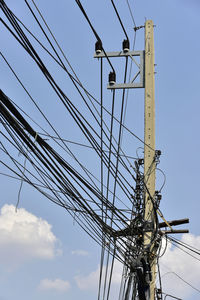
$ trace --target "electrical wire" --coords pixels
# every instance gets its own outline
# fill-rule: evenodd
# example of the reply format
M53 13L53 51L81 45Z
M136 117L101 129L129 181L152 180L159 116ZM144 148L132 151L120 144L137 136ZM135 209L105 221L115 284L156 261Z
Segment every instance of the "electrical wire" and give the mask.
M175 272L173 271L169 271L171 272L167 272L167 273L163 275L174 274L176 276L182 281L193 289L200 293L200 290L199 289L195 287L190 283L184 279L179 275Z
M77 222L102 248L104 254L105 248L108 254L107 258L112 254L112 260L107 291L107 299L109 298L114 262L115 258L123 262L126 266L130 268L130 263L127 259L127 240L122 237L117 238L113 234L114 229L119 231L127 225L127 215L120 208L116 206L116 189L118 185L133 205L130 192L126 186L133 188L118 168L120 163L134 180L135 178L129 171L129 167L124 163L120 154L121 149L122 133L124 126L125 115L124 108L125 90L123 90L121 113L120 121L117 121L119 125L119 133L116 152L112 141L114 138L112 135L113 120L117 120L114 116L114 104L113 107L113 113L109 113L111 117L111 122L110 137L105 133L104 129L103 114L104 110L103 103L103 96L101 93L100 114L101 118L100 122L87 103L86 105L97 123L100 127L100 135L96 130L59 87L52 76L47 69L28 39L24 34L11 11L6 6L4 1L0 1L0 5L16 33L16 35L1 18L2 22L11 33L22 46L26 50L36 63L65 107L89 142L92 147L100 158L101 170L101 184L99 189L91 178L89 182L85 177L72 166L52 147L34 130L11 103L7 97L1 92L0 106L1 108L0 113L5 123L5 129L13 141L21 152L38 174L40 179L44 185L42 186L52 192L53 196L47 195L50 200L66 209L72 216L72 211L77 212ZM104 164L108 171L107 180L110 175L114 178L114 192L112 193L113 201L109 201L108 196L110 192L108 179L106 191L107 197L104 196L104 182L103 178L104 170ZM4 146L4 151L10 158L21 173L21 178L33 186L40 192L40 187L33 184L25 174L26 166L20 165L8 152ZM97 39L101 41L80 2L81 1L75 0L84 15ZM56 139L63 143L64 147L67 148L64 140L56 132ZM157 230L151 239L149 249L156 237ZM124 80L126 82L127 70L127 58L126 61ZM115 156L116 160L115 166L111 159L111 155ZM109 147L104 142L104 136L109 140ZM153 209L156 217L155 205L151 195L151 200L153 204ZM101 273L103 269L103 256L102 254L101 269ZM107 156L104 146L110 151ZM113 92L113 104L116 95ZM110 228L107 223L110 219ZM100 292L101 283L99 283L99 290ZM147 186L145 191L149 193ZM104 296L106 287L104 284ZM81 91L79 95L83 98ZM29 7L28 1L25 1ZM64 197L69 201L67 203ZM36 8L35 2L32 0ZM101 214L97 214L100 210ZM26 146L29 151L26 151ZM43 190L43 195L46 195Z
M61 138L60 136L45 116L42 112L37 105L35 101L27 90L22 83L19 78L11 67L8 62L5 58L1 52L1 54L2 56L8 65L11 69L13 73L28 95L30 99L31 99L36 106L37 108L45 119L50 126L57 135L59 137L54 137L50 135L49 135L45 130L46 134L42 133L41 134L52 138L55 139L61 140L63 142L72 142ZM39 125L38 123L37 123L24 112L19 106L15 104L16 106L38 126L43 130ZM82 167L85 171L86 170L88 176L88 173L94 177L94 175L89 172L86 168L79 163ZM95 149L91 146L84 145L86 147L90 147L91 149ZM70 153L71 153L72 157L74 157L68 147L67 148ZM76 143L76 144L81 145L80 143ZM75 159L76 161L78 160L76 159ZM13 102L12 99L11 101ZM60 146L62 147L61 144ZM74 143L73 141L72 143ZM66 145L65 146L66 148Z
M129 41L129 39L127 33L125 29L122 21L120 17L117 9L115 5L113 0L111 0L111 2L113 6L114 9L119 21L122 28L126 37L127 41Z
M90 20L83 7L80 1L81 0L75 0L80 9L87 21L97 40L98 41L102 44L102 42L100 38L94 28L93 25L92 25ZM112 69L112 70L115 74L115 70L111 62L104 49L102 45L102 51L103 51L106 58L109 64Z
M136 25L134 17L130 6L129 0L126 0L126 4L127 3L130 14L135 28L136 28Z
M200 252L198 252L184 245L180 242L177 241L170 237L167 237L167 238L174 246L178 248L182 251L194 258L199 261L200 261L200 259L199 259L193 255L189 253L183 249L181 247L185 248L198 255L200 255Z
M190 248L191 249L195 250L199 253L196 254L199 254L200 253L200 249L195 248L194 246L190 245L189 244L179 240L174 237L172 238L171 236L169 237L175 241L180 243L186 247L186 246Z
M93 130L93 128L91 128ZM61 99L62 100L62 99ZM68 99L69 100L69 99ZM62 101L63 102L63 101Z
M37 143L39 143L41 138L38 136L37 139ZM35 149L31 148L32 151L35 151L33 150ZM32 144L32 147L36 145ZM36 134L33 134L33 138L35 135ZM45 142L43 141L44 146L45 144ZM24 125L25 125L25 124L23 121ZM28 137L26 137L27 138L28 140ZM2 110L3 112L3 109ZM26 126L27 126L27 125L26 124ZM29 133L30 133L30 132L29 131ZM31 139L29 139L29 140L30 140ZM37 151L38 151L38 150L37 149ZM52 167L51 168L52 170ZM78 200L78 199L77 198L77 200ZM97 217L97 216L96 215L96 217Z
M166 176L164 172L164 171L159 168L156 167L156 170L160 171L163 175L164 176L164 180L162 185L161 186L159 190L159 194L161 192L164 187L166 183Z
M63 63L61 64L48 50L33 34L24 24L17 16L13 14L15 17L20 23L29 33L52 58L64 69L72 80L72 82L74 81L78 84L79 84L89 98L91 104L94 106L93 102L91 101L90 97L97 103L95 104L101 105L98 101L98 100L93 97L84 87L80 81L80 80L69 62L60 46L51 31L44 18L39 10L37 6L36 7L37 11L38 11L41 16L41 17L48 29L51 35L62 54L70 68L74 74L76 78L73 77L67 70ZM124 124L122 125L125 130L128 130L131 135L138 139L143 143L145 142L142 140L124 126ZM110 114L110 113L104 106L103 109L106 113ZM135 43L136 36L136 32L135 30L134 41L134 45ZM114 116L115 121L119 123L119 119L118 121ZM95 107L94 107L97 113L99 113L98 112ZM130 158L128 155L127 158Z
M130 134L137 139L142 143L145 144L143 140L141 139L131 131L123 124L122 123L123 128ZM18 77L5 58L1 51L0 55L3 57L3 58L15 76L21 85L22 85ZM97 99L92 96L82 85L79 85L83 88L84 92L96 102L96 104L100 105L100 104ZM25 29L29 32L25 25L16 17L17 20L23 25ZM110 115L111 114L104 106L103 109L106 113ZM122 152L124 157L131 158L133 158L124 154L122 149L120 149ZM118 123L120 123L118 119L114 116L113 115L114 120ZM57 60L53 57L60 66L63 67ZM150 146L146 144L146 146L150 148L150 149L154 151ZM48 53L48 50L43 46L43 47ZM25 90L27 92L25 88L22 86ZM73 80L76 80L74 77ZM93 105L93 102L90 103ZM70 75L71 77L73 76L71 75ZM79 83L78 80L77 83ZM115 141L114 137L113 138ZM41 45L42 47L42 44ZM106 124L105 125L106 127Z
M121 143L120 147L121 147L123 138L124 131L124 127L126 115L128 102L129 93L129 89L128 88L126 95L125 106L123 118L122 127L122 132ZM129 74L128 82L130 82L132 69L133 61L132 59L131 62ZM136 33L137 33L135 30L134 37L132 50L133 52L135 48L136 38Z
M58 89L58 91L55 90L57 94L65 106L67 109L67 107L64 101L60 96L62 95L66 100L66 97L60 89ZM49 74L47 78L50 83L52 86L54 89L54 85L58 88L56 84L54 83L56 82L53 82L53 86L51 82L52 81L49 81L48 77L51 75ZM73 107L73 105L69 99L67 97L68 102L70 102L70 106L72 105ZM73 113L75 113L75 114L77 118L77 115L75 111L74 111L74 107L70 109L73 109ZM90 128L94 131L92 127L88 124L88 122L84 119L86 122L90 127ZM46 72L48 75L48 73L47 69L44 75L46 76ZM42 62L43 68L45 68L43 64ZM80 124L78 124L80 128L81 128L80 125ZM79 118L79 123L80 123L80 119ZM74 117L72 114L73 118L74 118ZM61 95L60 94L61 91Z

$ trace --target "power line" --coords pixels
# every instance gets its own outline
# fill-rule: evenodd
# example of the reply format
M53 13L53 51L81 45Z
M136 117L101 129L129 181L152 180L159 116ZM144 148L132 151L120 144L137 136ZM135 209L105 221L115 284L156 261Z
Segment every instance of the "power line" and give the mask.
M1 51L0 54L8 66L15 76L18 81L30 98L32 98L28 92L13 69L4 56ZM135 134L123 124L122 125L123 129L124 129L131 135L137 139L142 143L145 144L144 141ZM93 96L84 88L82 84L80 86L88 96L92 98L96 103L96 104L100 105L99 101ZM63 67L51 54L42 44L38 41L45 50L51 55L53 59L55 59L58 64L63 68ZM15 16L16 18L24 27L30 34L32 34L19 19ZM111 115L111 114L103 105L103 109L107 114ZM132 158L132 157L125 155L122 149L120 149L123 154L124 157L128 158ZM120 122L114 115L113 118L117 123L121 123ZM77 79L73 78L71 74L67 74L74 80L76 80ZM147 145L153 152L155 150L151 148L151 147ZM90 103L93 105L93 102ZM114 138L113 136L113 140L115 140ZM66 69L63 70L67 71ZM35 105L37 106L36 102ZM78 84L80 83L78 82L77 82ZM32 101L34 100L32 99L31 99ZM5 23L4 24L5 26ZM106 124L105 125L106 127Z
M38 154L40 153L39 151L36 147L33 142L32 143L29 137L23 133L24 137L22 135L18 130L19 128L17 130L21 137L24 142L29 141L29 143L31 143L29 147L30 147L31 151L36 154L35 150L37 150ZM48 169L54 176L60 183L62 186L63 184L63 179L64 179L63 174L64 176L63 172L59 178L63 177L61 183L60 179L59 181L56 175L56 178L55 175L57 172L55 168L53 167L52 162L56 166L51 157L51 164L48 160L48 164L50 167ZM46 145L46 142L41 140L41 139L38 135L37 138L37 142L39 145L42 142L43 151L46 147L48 149ZM92 215L87 209L86 211L92 218L92 220L94 216L96 218L97 216L94 212L94 210L91 211L93 211ZM6 116L6 112L2 106L1 112L4 114L5 118ZM72 196L73 197L75 196L74 194L75 191L76 193L76 190L72 191L70 187L70 189L69 192L73 194L74 196ZM24 123L23 119L22 119L24 126L26 127L29 125L25 123ZM49 150L51 150L52 155L53 153L53 149L49 148ZM34 131L32 134L33 138L35 135ZM77 197L76 197L76 201L80 202ZM31 129L30 127L29 133L31 134ZM52 172L52 171L53 169L55 173L54 175ZM75 181L75 177L73 176L72 177ZM10 119L13 122L14 119ZM54 157L56 158L55 154L54 152ZM117 211L115 211L115 213L116 215ZM46 154L48 153L45 150ZM84 203L84 207L86 208ZM99 222L100 220L98 216ZM98 198L101 199L101 198L102 197ZM84 200L83 197L82 200ZM108 204L109 203L105 204L108 205ZM125 220L125 218L122 219ZM44 160L44 155L43 158ZM47 161L46 158L45 160ZM9 119L7 120L9 121ZM25 140L24 138L25 136ZM17 123L16 124L17 126ZM39 156L38 157L39 159ZM63 166L64 168L64 165ZM82 188L83 190L83 187ZM110 207L110 204L109 205Z
M179 275L175 272L174 271L170 271L170 272L165 273L162 277L169 274L174 274L176 276L182 281L193 289L200 293L200 290L199 289L195 287L190 283L184 279Z
M170 235L170 238L168 235L168 238L172 239L174 242L178 242L182 244L182 246L186 246L184 247L188 246L186 247L192 251L192 249L196 250L198 255L199 253L200 255L200 249L195 248L194 246L190 245L189 244L179 240L173 237L173 239Z
M114 9L119 21L122 28L126 37L126 38L129 43L129 39L126 31L123 24L118 12L118 11L115 5L113 0L111 0L111 2L113 6Z
M115 73L115 70L110 60L105 51L103 47L102 42L100 38L94 28L93 25L92 25L90 20L83 7L80 1L81 0L75 0L80 9L87 21L95 36L97 40L101 43L102 47L102 51L104 52L106 58L114 73Z
M126 115L128 102L129 93L129 89L128 88L125 102L125 107L124 112L122 126L122 133L121 144L122 146L122 142L124 131L124 127ZM131 79L132 65L133 67L133 60L131 60L131 62L128 81L129 83ZM135 30L134 35L134 37L132 50L134 51L135 47L136 40L136 36L137 32Z
M186 251L181 248L182 247L183 247L198 255L200 255L200 251L198 252L185 245L178 241L173 239L174 238L168 237L167 237L170 242L175 246L187 254L191 256L197 260L200 261L200 259L199 259L196 257L192 255Z
M36 62L41 70L44 74L47 79L64 105L67 109L73 118L77 123L79 127L83 133L93 146L99 156L100 154L100 149L96 142L89 131L86 128L83 122L86 122L87 126L89 126L91 130L97 134L94 130L93 128L82 115L78 111L69 99L62 91L57 85L48 71L39 57L35 51L29 41L28 44L31 50L34 54L34 56L33 57L31 53L31 55L33 58ZM104 154L105 164L107 159L105 155ZM35 55L37 57L36 61L34 58ZM30 53L29 50L28 53Z
M136 29L136 25L134 17L129 3L129 0L126 0L128 7L132 20L135 27Z
M83 124L80 118L81 117L87 124L94 133L99 137L93 128L81 114L76 109L72 103L60 89L57 85L48 71L45 67L38 55L36 53L29 41L29 47L33 50L31 50L34 54L34 56L31 55L33 58L34 59L35 54L37 58L37 60L35 60L38 65L53 88L60 99L65 106L67 108L71 115L74 119L75 121L75 117L78 118L78 125L84 134L86 133L83 130L84 126L86 130L86 128ZM94 146L94 138L92 138L93 140L93 146L96 150L98 154L99 155L100 155L99 150L96 143L96 146ZM104 154L104 159L106 159L105 155ZM38 59L40 63L39 65L38 63ZM79 118L77 114L78 113L80 117ZM87 132L91 135L87 129ZM87 137L88 139L88 135L84 135ZM126 166L126 168L128 172L128 168ZM67 106L66 103L66 99L67 101ZM29 51L27 52L30 54ZM127 184L129 184L128 181ZM42 64L42 69L41 67ZM90 141L91 143L91 138ZM45 73L44 71L45 69ZM81 123L81 127L80 125Z

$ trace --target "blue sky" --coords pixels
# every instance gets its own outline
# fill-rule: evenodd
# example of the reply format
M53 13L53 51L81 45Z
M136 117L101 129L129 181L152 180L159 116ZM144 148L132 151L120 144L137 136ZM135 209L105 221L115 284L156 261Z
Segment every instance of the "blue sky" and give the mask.
M190 224L186 226L190 231L188 237L178 237L200 249L199 214L200 209L198 192L200 163L199 156L200 141L199 136L199 72L200 62L199 58L200 44L198 36L200 25L199 13L200 5L198 0L177 0L171 1L149 0L129 0L137 26L144 25L145 19L152 19L156 26L154 31L156 72L156 148L162 151L160 167L166 174L166 183L162 193L161 209L166 219L190 218ZM20 181L1 176L1 198L0 231L3 235L0 239L0 259L2 267L0 273L0 300L17 299L59 299L96 299L96 281L100 256L100 248L81 229L76 222L76 216L72 219L68 214L25 183L23 183L17 215L13 210L17 202ZM74 69L85 86L96 98L100 98L99 70L100 66L99 62L93 58L95 38L79 9L75 2L71 0L49 1L41 0L36 2ZM76 126L65 112L34 63L1 24L1 50L28 90L57 129L64 138L82 143L86 142ZM175 272L196 287L200 286L199 276L200 268L199 263L170 248L163 259L163 291L187 300L198 300L198 292L186 285L170 272ZM124 35L113 9L110 1L83 1L81 1L102 41L106 51L120 51ZM47 125L32 104L1 57L1 89L44 127L49 130ZM131 90L128 95L127 110L125 123L134 133L143 138L144 90ZM58 82L70 99L84 111L80 98L67 77L38 45L34 44L37 50ZM13 11L39 38L49 48L46 41L23 1L6 0L7 4ZM94 155L90 151L70 144L72 150L86 166L98 176L99 166ZM132 44L134 32L132 20L125 0L115 2ZM136 156L136 149L143 145L124 132L122 145L127 155ZM106 90L107 78L110 68L105 62L104 67L104 100L108 108L111 98L111 92ZM144 50L144 33L142 29L137 32L135 50ZM120 266L116 265L113 291L119 286L119 278ZM120 60L113 62L118 70L117 79L123 76L120 72L123 65ZM162 184L163 177L158 172L157 177L158 188ZM1 166L1 172L7 171ZM116 103L120 99L120 91ZM22 164L24 159L20 157Z

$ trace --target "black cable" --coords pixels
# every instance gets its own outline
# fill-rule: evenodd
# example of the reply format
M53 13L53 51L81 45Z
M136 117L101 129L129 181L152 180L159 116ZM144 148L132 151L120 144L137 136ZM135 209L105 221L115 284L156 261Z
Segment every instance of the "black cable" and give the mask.
M124 132L124 127L126 114L128 101L129 93L129 89L127 89L126 99L125 102L125 106L123 118L122 125L122 130L121 145L122 145L123 136ZM131 79L131 74L132 70L133 60L131 60L131 62L128 81L129 83ZM132 50L133 52L135 48L136 38L136 33L137 33L135 30L133 43Z
M45 71L47 72L44 74L46 77L46 73L48 74L49 74L47 78L47 79L52 86L63 103L65 106L67 108L65 104L61 98L60 96L63 95L61 96L65 96L66 99L66 97L63 92L59 89L55 82L54 83L53 81L54 85L52 85L51 80L50 82L48 77L50 76L50 75L47 70ZM92 127L91 127L86 120L85 120L86 122L90 127L93 131L94 131ZM67 97L68 102L70 102L70 106L71 105L73 106L69 99ZM39 58L38 58L41 63L42 63L43 67L44 68L46 69L41 61ZM55 85L58 89L58 91L56 91L55 89ZM60 93L61 91L61 95L57 92L59 91ZM75 117L71 114L73 118ZM74 114L74 109L73 112ZM81 128L80 125L79 127ZM83 117L82 115L81 117ZM32 46L31 47L32 49ZM36 62L37 64L37 61ZM39 66L40 68L40 65Z
M168 237L168 240L176 247L185 253L197 260L200 261L200 259L199 259L193 255L189 253L183 249L178 245L181 245L183 248L184 246L179 243L176 242L172 240L174 239ZM184 247L186 248L190 250L190 251L195 253L196 254L200 255L200 253L197 252L193 250L188 248L188 247Z
M47 195L43 193L46 197ZM64 205L59 205L62 206ZM50 200L52 200L51 198ZM56 204L58 204L57 202ZM8 152L7 153L8 155ZM9 154L9 156L10 156L10 155ZM91 225L90 226L91 228Z
M68 102L68 105L70 105L70 108L71 110L68 109L68 110L74 119L74 113L78 119L76 112L75 114L74 108L75 108L71 102L59 88L54 81L52 81L52 79L46 68L45 68L43 64L39 58L37 54L37 56L40 62L43 66L44 67L42 68L46 70L44 74L47 79L54 89L61 100L67 109L67 107L64 101L65 98ZM93 131L95 130L88 124L88 123L83 116L81 116L90 127ZM78 125L81 129L80 124L80 118L79 121ZM31 45L32 51L34 51L32 47ZM55 86L57 89L59 90L55 90ZM65 96L64 97L64 99L61 97ZM71 112L72 109L73 115ZM38 63L37 61L36 59L36 63ZM40 63L38 66L40 67ZM82 122L82 126L84 126L83 124ZM51 80L49 80L50 78Z
M196 253L199 254L200 253L200 249L198 249L184 242L179 240L174 237L173 238L170 236L171 237L167 236L171 239L173 239L174 242L178 242L182 244L182 246L187 247L185 246L190 247L188 249L192 251L193 248L195 250L199 252Z
M108 195L110 180L110 171L111 153L112 142L113 134L113 119L114 113L115 95L115 89L113 92L112 104L112 108L110 129L110 133L109 150L109 160L107 172L107 186L106 197L108 200ZM107 280L108 271L109 257L109 252L107 253L106 266L104 280L103 296L103 300L105 299L106 288ZM107 210L108 209L106 205L106 212ZM107 218L105 220L107 223ZM114 198L114 194L113 192L113 196Z
M40 139L38 135L37 141L38 140L39 140ZM43 143L45 144L44 140ZM29 131L29 133L30 133L30 132ZM34 135L33 134L33 136L34 136ZM38 142L39 142L40 141L38 141Z
M101 177L101 188L102 198L103 196L103 185L104 187L103 178L103 158L102 160L103 154L102 156L103 150L103 61L101 57L100 79L100 90L101 108L101 159L100 163ZM104 257L105 249L105 240L103 232L102 233L102 245L101 250L100 269L99 279L98 290L98 300L100 300L100 294L102 278L103 266ZM103 201L102 204L102 219L104 219L104 210Z
M114 246L114 252L112 256L112 260L110 273L108 286L107 295L107 300L109 300L110 291L111 287L111 282L113 273L113 269L115 260L115 253L116 249Z
M69 140L62 138L55 137L50 135L51 134L46 134L39 132L39 134L44 136L49 137L56 140L56 139L63 140L63 141L68 143L71 144L77 145L83 147L91 149L93 149L93 147L79 142L74 142L76 141ZM135 160L136 159L138 158L132 156L126 155L127 158ZM101 152L110 152L109 150L104 150ZM119 154L119 156L123 157L124 156L123 154ZM110 153L115 155L117 154L111 151L112 152Z
M119 129L118 145L117 156L116 169L114 181L114 188L112 204L114 205L115 201L116 185L116 181L118 169L118 157L119 149L121 134L121 125ZM106 284L107 278L107 274L109 262L109 255L108 253L106 264L106 269L104 285L104 296L105 294ZM124 100L125 90L123 90L122 102L121 111L121 120L120 125L122 122L123 110L124 104ZM127 59L126 57L125 73L124 78L124 82L126 81L127 65ZM113 212L112 211L111 218L111 228L112 226ZM111 120L111 127L113 123L113 120ZM114 93L113 96L114 98ZM112 134L112 129L111 132ZM107 189L109 188L108 186ZM114 107L112 108L114 109ZM113 111L114 114L114 110ZM113 102L114 104L114 101ZM111 137L112 139L112 136Z
M101 44L102 45L102 42L100 38L92 25L89 18L86 13L80 1L81 0L75 0L80 9L87 21L95 36L98 42L99 41ZM104 49L103 46L102 47L102 51L103 51L105 56L109 63L109 64L111 67L114 73L115 73L115 70L111 63L111 62Z
M3 58L15 76L32 101L34 102L33 98L30 95L26 89L23 85L19 78L14 71L2 53L0 53ZM125 129L132 135L143 143L144 143L140 138L130 131L127 127L122 124L123 128ZM127 159L129 158L134 159L133 157L125 155L122 149L119 149L122 151L123 155L120 154L120 157L123 156ZM90 94L88 95L91 96L96 103L100 105L98 101ZM104 106L103 109L106 113L110 114L110 113ZM112 118L114 118L116 122L120 122L114 117ZM36 107L40 110L36 103L35 102ZM61 141L65 141L65 140L60 138ZM88 93L85 89L84 91L88 94ZM94 147L88 146L89 147L93 148ZM82 85L81 87L83 88ZM113 138L115 141L114 137ZM106 152L105 149L104 151ZM130 162L129 163L130 165Z
M62 62L62 61L59 56L57 52L51 42L46 34L37 18L27 1L28 0L25 0L26 3L29 9L34 17L34 18L38 24L44 34L51 46L59 60ZM90 107L87 103L81 92L75 82L73 82L80 95L84 101L87 107L93 116L96 121L99 125L100 127L100 124L96 117L92 111ZM33 0L32 1L34 4L36 6ZM102 123L102 119L101 117L101 121ZM44 22L44 17L43 20ZM64 64L63 65L65 68ZM70 78L72 79L71 76ZM41 17L41 14L40 15ZM102 107L102 104L101 105ZM102 129L103 131L103 128Z
M52 55L30 31L23 23L23 22L12 13L15 17L22 25L36 40L43 48L59 65L63 68L63 64L62 66ZM77 78L76 80L64 67L65 72L66 70L68 74L71 78L72 79L76 81L76 83L80 85L80 86L88 96L92 98L99 106L100 104L97 99L94 98L83 86L80 82L80 81L75 73L74 73ZM137 139L144 144L145 144L143 140L141 139L127 128L127 127L123 125L124 129L125 129L132 135ZM16 36L9 28L4 21L0 18L0 19L6 27L14 36L18 41L23 46L22 44ZM106 113L110 114L110 113L104 106L103 109ZM118 121L114 116L115 121L119 123L119 119ZM147 145L150 149L154 151L149 145ZM64 55L63 51L62 54ZM65 59L67 60L66 56ZM93 102L90 103L93 104ZM69 62L68 63L69 65Z
M115 5L113 0L111 0L111 2L113 6L114 9L119 21L122 28L126 37L126 38L129 43L129 39L126 31L123 24L118 12L118 11Z
M28 95L31 100L36 106L39 111L42 115L53 130L56 134L58 136L57 138L55 137L50 136L49 134L45 136L49 136L53 138L54 139L58 139L62 141L64 145L70 153L75 160L77 161L77 160L69 148L64 143L65 141L70 142L70 141L63 139L62 139L58 133L54 128L49 121L45 116L38 106L35 101L27 90L22 83L19 78L14 71L2 53L0 53L7 64L17 79L20 84ZM84 167L84 169L87 173L87 177L89 172L85 167ZM42 129L32 118L30 119L36 124ZM85 145L87 147L91 147L89 148L94 149L94 147ZM26 115L27 116L28 116L23 110L22 110ZM81 166L83 169L83 166L79 163ZM76 143L79 144L80 146L80 143ZM62 147L61 144L60 146ZM89 178L91 179L90 176ZM28 117L30 118L30 116ZM43 135L45 135L44 133ZM73 141L72 143L74 143ZM18 107L19 109L19 106ZM20 109L21 111L21 108Z
M160 294L161 298L158 300L163 300L162 293L162 287L161 274L160 269L159 262L157 262L157 266L158 272L159 281L161 293Z
M57 45L59 49L63 55L68 64L76 77L76 79L68 72L62 61L61 62L62 64L59 63L56 59L42 44L30 31L17 17L13 14L15 17L22 25L34 38L53 59L66 71L73 83L74 83L75 80L84 90L86 94L89 98L91 104L92 104L96 111L98 114L98 112L95 107L93 103L90 98L91 96L93 99L95 98L91 95L89 93L87 90L85 90L77 76L63 52L61 48L55 38L46 22L43 17L37 6L35 4L33 0L32 1L34 4L41 17L48 29L50 33ZM126 155L123 156L126 156L127 158L131 158ZM96 98L95 101L97 102ZM103 109L105 110L104 106ZM59 59L60 61L60 56ZM107 126L106 127L108 130ZM40 26L41 28L41 25ZM45 35L46 37L46 34Z
M59 156L54 156L56 154L53 152L52 154L52 149L48 148L48 150L46 151L50 151L50 154L53 155L53 157L59 159ZM24 137L21 132L20 133L19 128L16 128L16 129L21 136L22 139L25 139L25 135ZM26 140L28 144L29 143L31 146L31 142L29 138L28 140L26 136ZM42 71L44 71L44 73L46 73L46 69ZM48 154L48 152L46 152L44 153ZM40 63L40 61L37 62ZM43 67L43 65L40 66ZM62 93L61 95L63 96ZM90 137L92 138L91 135ZM47 73L46 75L48 75ZM43 144L42 146L44 146ZM44 148L43 150L45 150ZM88 133L89 135L89 132Z
M121 110L120 124L118 140L117 158L116 164L114 182L114 186L113 203L114 206L115 200L116 186L117 180L118 168L119 158L120 146L121 142L122 126L121 126L123 118L124 105L125 93L125 89L123 89L122 99ZM124 83L126 82L127 68L128 62L128 58L126 57L125 69L124 78Z

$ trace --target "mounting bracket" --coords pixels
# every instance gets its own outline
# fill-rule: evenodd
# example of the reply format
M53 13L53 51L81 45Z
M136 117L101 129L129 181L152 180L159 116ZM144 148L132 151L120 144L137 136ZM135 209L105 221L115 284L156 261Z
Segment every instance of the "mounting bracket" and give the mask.
M131 81L128 83L120 83L108 84L107 88L110 89L118 89L137 88L143 88L145 87L144 80L144 76L145 52L144 50L142 51L131 51L123 52L125 51L115 52L106 52L106 54L102 51L99 53L95 53L94 58L105 58L106 56L108 57L130 57L130 59L134 62L138 69L138 70ZM140 63L137 62L134 58L135 56L139 56L140 58ZM135 82L135 81L138 76L140 76L140 78L139 82Z

